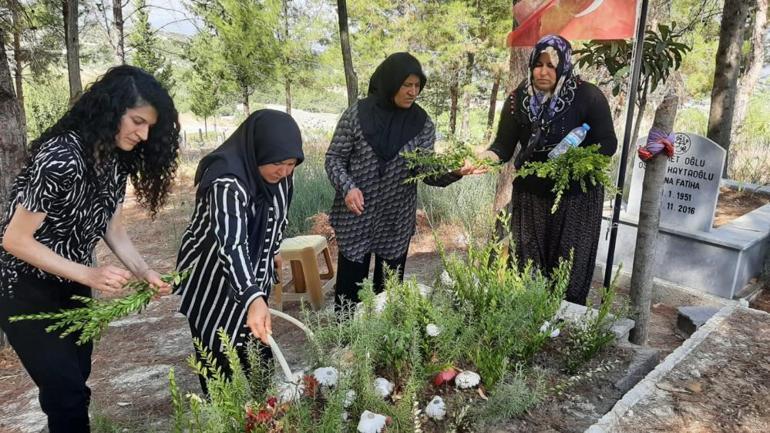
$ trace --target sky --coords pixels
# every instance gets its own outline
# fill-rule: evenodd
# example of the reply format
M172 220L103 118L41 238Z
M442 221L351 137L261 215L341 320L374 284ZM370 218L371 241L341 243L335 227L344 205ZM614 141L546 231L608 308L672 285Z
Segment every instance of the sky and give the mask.
M198 32L191 18L193 15L187 9L183 0L149 0L148 2L151 6L149 19L153 28L162 28L164 31L186 35L192 35Z

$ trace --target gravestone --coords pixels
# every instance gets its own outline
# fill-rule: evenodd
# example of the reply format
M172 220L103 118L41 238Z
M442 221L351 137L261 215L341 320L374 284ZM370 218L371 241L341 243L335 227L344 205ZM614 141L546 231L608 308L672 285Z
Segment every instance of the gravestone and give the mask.
M725 160L725 150L717 144L705 137L688 133L676 133L675 138L675 153L668 161L664 183L662 188L660 224L688 231L711 231L720 185L720 180ZM645 169L645 164L635 153L629 198L626 213L638 217ZM643 145L647 138L643 137L638 140L637 145Z

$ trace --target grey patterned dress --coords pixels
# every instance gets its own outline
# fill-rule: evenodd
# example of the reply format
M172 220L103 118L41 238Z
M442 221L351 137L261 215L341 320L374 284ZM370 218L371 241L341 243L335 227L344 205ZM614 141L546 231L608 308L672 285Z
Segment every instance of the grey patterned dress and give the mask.
M340 251L348 260L361 263L369 252L387 260L392 260L405 255L415 230L415 220L417 187L415 183L404 183L406 179L415 174L408 169L402 154L385 163L381 175L378 158L364 137L358 117L358 103L346 110L339 121L326 156L325 166L327 174L336 191L335 197L330 216L330 222L335 231ZM435 139L435 128L431 120L427 119L423 130L403 147L401 152L413 151L419 148L433 151ZM364 211L359 217L348 210L344 201L346 195L352 188L360 188L364 198ZM446 186L462 178L451 173L442 176L426 179L424 183L434 186Z

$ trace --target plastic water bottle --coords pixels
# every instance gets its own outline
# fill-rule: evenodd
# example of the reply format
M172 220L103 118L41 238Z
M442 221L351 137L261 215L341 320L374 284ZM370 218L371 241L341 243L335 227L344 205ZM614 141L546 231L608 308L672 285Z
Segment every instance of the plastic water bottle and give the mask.
M555 158L565 153L570 148L579 146L585 138L590 127L588 124L584 123L580 127L575 128L566 135L548 154L548 158L551 159Z

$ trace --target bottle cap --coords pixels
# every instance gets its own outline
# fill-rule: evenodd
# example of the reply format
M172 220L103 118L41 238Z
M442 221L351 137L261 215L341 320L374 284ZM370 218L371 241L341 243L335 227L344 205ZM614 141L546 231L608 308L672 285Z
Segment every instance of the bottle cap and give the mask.
M590 126L586 123L583 123L582 126L586 131L590 130Z

